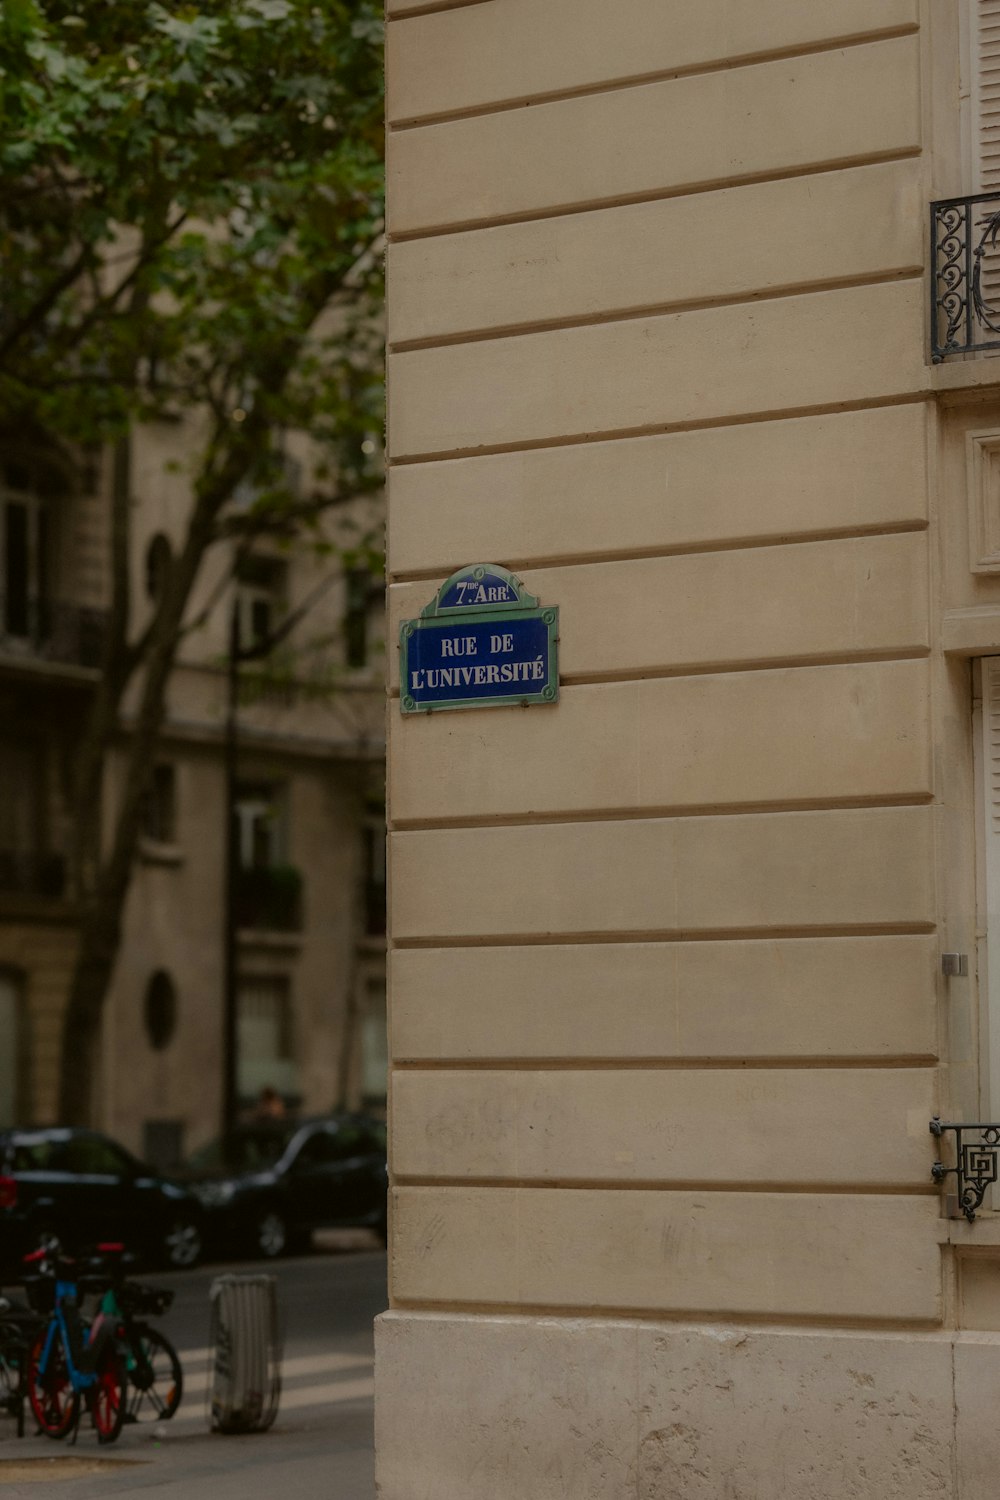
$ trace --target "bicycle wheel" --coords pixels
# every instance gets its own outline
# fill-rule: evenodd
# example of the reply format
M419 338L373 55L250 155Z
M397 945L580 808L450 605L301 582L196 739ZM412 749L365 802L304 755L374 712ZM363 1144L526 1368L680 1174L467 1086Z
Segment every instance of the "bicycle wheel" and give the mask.
M103 1444L114 1442L120 1434L125 1416L126 1377L123 1365L113 1345L109 1343L99 1357L96 1369L97 1381L88 1391L88 1401L93 1425L97 1433L98 1442Z
M128 1396L128 1419L134 1421L143 1419L166 1420L173 1416L179 1406L183 1392L183 1378L180 1360L172 1344L158 1328L136 1322L129 1327L126 1341L129 1389Z
M61 1439L71 1431L76 1421L79 1401L78 1394L73 1388L61 1339L54 1339L43 1373L40 1367L49 1331L45 1329L33 1342L28 1356L27 1377L27 1390L29 1402L36 1421L43 1432L50 1438Z

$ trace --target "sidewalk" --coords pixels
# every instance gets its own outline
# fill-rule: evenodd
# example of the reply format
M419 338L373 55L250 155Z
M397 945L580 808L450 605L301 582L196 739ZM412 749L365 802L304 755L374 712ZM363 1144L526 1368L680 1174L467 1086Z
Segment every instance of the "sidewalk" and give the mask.
M180 1500L321 1500L372 1500L374 1493L373 1410L373 1370L370 1356L334 1352L294 1355L284 1360L281 1404L275 1425L268 1433L231 1437L210 1433L206 1406L210 1376L208 1348L180 1349L185 1378L185 1397L175 1419L164 1423L143 1422L125 1427L116 1445L101 1448L85 1414L74 1446L33 1435L17 1440L14 1418L0 1416L0 1493L12 1500L59 1494L74 1500L125 1500L153 1491Z

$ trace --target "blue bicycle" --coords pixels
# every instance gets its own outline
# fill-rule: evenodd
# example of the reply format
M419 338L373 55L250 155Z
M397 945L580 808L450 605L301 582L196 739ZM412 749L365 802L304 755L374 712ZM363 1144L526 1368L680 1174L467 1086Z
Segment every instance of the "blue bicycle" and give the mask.
M100 1443L111 1443L119 1436L125 1416L125 1373L117 1350L114 1325L99 1315L88 1328L79 1311L79 1292L89 1278L79 1278L74 1261L64 1257L51 1261L51 1250L41 1249L24 1258L36 1274L24 1278L30 1300L37 1309L48 1313L48 1322L31 1345L27 1366L28 1401L41 1431L53 1439L62 1439L77 1428L82 1398L87 1407Z

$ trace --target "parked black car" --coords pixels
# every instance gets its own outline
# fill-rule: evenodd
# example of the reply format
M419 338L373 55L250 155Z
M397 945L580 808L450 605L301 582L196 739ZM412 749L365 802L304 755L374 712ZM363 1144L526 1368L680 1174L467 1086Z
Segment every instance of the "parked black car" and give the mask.
M318 1119L249 1123L238 1127L193 1155L182 1173L203 1206L206 1240L218 1246L271 1258L307 1243L313 1229L368 1225L385 1238L387 1209L386 1134L384 1123L366 1116L344 1112Z
M200 1259L203 1238L201 1205L188 1189L161 1177L108 1137L90 1130L62 1128L0 1130L0 1259L7 1268L17 1266L23 1253L55 1238L69 1251L101 1241L120 1241L146 1259L176 1268L192 1266Z

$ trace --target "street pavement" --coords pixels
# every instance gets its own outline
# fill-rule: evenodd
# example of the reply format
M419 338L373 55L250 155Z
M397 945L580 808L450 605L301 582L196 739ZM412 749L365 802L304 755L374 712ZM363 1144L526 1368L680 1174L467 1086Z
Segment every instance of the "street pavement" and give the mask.
M6 1500L43 1500L47 1495L88 1500L272 1500L374 1500L373 1391L373 1318L386 1307L386 1257L363 1235L325 1237L313 1254L262 1267L260 1262L206 1266L191 1272L141 1278L175 1288L175 1304L160 1323L180 1353L184 1376L184 1399L170 1422L127 1425L115 1446L100 1447L85 1415L75 1447L32 1435L18 1441L12 1418L0 1417L0 1492ZM263 1269L276 1276L284 1337L282 1396L277 1421L266 1434L227 1436L210 1433L207 1411L209 1380L209 1288L215 1276L227 1272L259 1274Z

